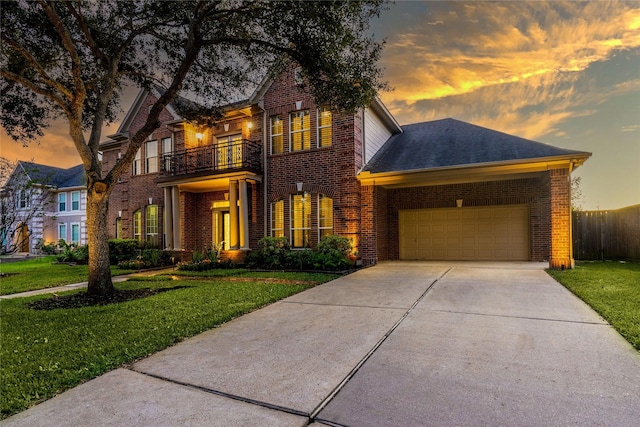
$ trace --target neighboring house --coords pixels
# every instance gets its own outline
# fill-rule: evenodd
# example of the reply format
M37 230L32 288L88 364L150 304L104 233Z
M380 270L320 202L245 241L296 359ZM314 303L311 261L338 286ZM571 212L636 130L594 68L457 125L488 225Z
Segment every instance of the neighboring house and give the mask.
M66 169L29 162L19 161L3 189L6 212L11 211L15 218L5 223L7 233L2 245L7 248L19 241L18 252L37 253L37 242L56 243L61 239L69 242L74 242L82 245L87 243L86 217L86 177L82 164Z
M173 251L198 250L221 244L229 257L240 260L264 236L286 237L294 248L314 247L325 234L338 234L351 238L364 265L392 259L468 260L548 260L553 268L571 268L570 172L592 154L557 148L450 119L400 126L380 101L354 114L344 114L318 104L296 84L296 71L292 68L275 79L264 81L248 100L230 106L215 127L199 127L182 119L172 104L165 109L160 119L162 123L138 152L130 172L122 176L111 196L109 211L111 236L133 238ZM127 148L129 136L143 125L150 106L160 94L157 90L141 91L115 135L101 144L104 169L110 169Z

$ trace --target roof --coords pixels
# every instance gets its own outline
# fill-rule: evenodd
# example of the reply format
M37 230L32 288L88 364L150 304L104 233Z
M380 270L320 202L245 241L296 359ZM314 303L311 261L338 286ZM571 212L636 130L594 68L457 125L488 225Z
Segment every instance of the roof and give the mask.
M363 170L372 173L397 172L403 171L437 169L462 166L511 162L532 159L567 157L589 157L592 153L565 149L507 134L454 119L453 118L439 120L402 126L403 132L392 136L375 155Z
M86 175L82 164L71 167L67 169L51 166L39 164L32 162L19 161L17 166L13 174L21 170L25 173L29 181L57 188L62 188L81 187L86 186Z

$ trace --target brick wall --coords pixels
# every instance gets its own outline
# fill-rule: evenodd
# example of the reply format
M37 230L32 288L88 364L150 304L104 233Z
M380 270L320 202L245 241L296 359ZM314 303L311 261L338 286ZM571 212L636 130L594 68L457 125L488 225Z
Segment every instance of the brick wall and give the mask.
M550 231L551 246L549 264L550 268L573 268L574 262L572 255L571 212L570 208L571 204L570 191L571 187L570 180L570 174L568 169L556 169L549 171L550 197L550 212L551 216Z
M392 189L377 193L379 209L384 210L383 206L386 205L386 219L384 226L379 219L377 224L378 260L399 259L399 233L398 210L456 207L456 199L464 199L464 206L485 206L519 204L527 204L530 209L530 248L531 260L538 261L549 259L550 240L548 231L550 226L550 213L548 209L548 180L544 178L530 178L524 179L435 186ZM378 218L383 219L384 215L378 214Z

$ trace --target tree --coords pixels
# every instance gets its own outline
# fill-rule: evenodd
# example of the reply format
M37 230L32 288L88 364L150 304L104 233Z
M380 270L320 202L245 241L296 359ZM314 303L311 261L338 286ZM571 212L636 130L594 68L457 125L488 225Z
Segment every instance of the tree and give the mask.
M571 206L572 210L578 211L582 211L582 204L584 201L584 196L582 192L581 185L581 177L573 176L575 177L571 177Z
M0 200L0 254L4 255L21 251L24 244L28 242L33 232L33 227L37 221L42 221L47 206L53 202L52 194L48 189L48 182L50 177L38 170L36 165L29 163L12 163L7 158L0 157ZM33 175L37 176L36 180L29 177Z
M306 86L319 102L350 111L369 103L385 84L380 81L381 71L377 64L382 46L367 34L369 20L381 12L381 0L330 2L257 2L253 0L168 2L164 1L128 1L106 0L61 2L40 0L3 3L1 10L1 52L0 87L2 98L1 124L12 138L23 142L39 137L54 118L61 116L68 122L70 135L81 158L87 175L87 219L89 254L89 294L104 295L112 292L107 241L107 217L108 199L119 176L129 167L142 143L159 125L161 110L180 95L197 94L203 106L184 114L212 117L237 94L229 88L241 88L255 83L268 73L277 73L292 60L299 64ZM146 123L130 139L128 150L110 170L103 173L98 150L103 125L115 120L121 93L126 84L146 89L155 84L164 90L150 110Z

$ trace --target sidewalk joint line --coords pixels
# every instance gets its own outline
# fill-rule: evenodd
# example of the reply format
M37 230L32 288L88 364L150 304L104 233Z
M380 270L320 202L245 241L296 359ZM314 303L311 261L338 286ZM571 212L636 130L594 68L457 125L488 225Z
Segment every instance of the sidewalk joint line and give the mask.
M406 310L406 307L386 306L365 305L349 304L322 303L307 302L289 301L280 301L283 303L290 304L313 305L317 306L340 307L362 308L379 309Z
M572 320L554 319L524 316L506 315L486 313L479 313L449 310L437 309L433 309L429 311L440 312L458 314L463 314L479 316L510 318L533 320L566 323L586 324L595 325L606 326L610 326L610 323L595 322Z
M176 380L159 375L137 370L131 367L129 370L147 376L171 383L203 391L207 393L258 406L273 410L303 417L310 418L308 413L278 405L265 402L228 393L202 386Z
M353 377L364 364L397 328L422 300L433 287L438 282L450 271L454 268L450 267L439 277L432 281L427 288L405 313L401 317L369 351L347 375L318 406L310 415L311 423L317 419L321 422L332 422L318 417L319 414Z

